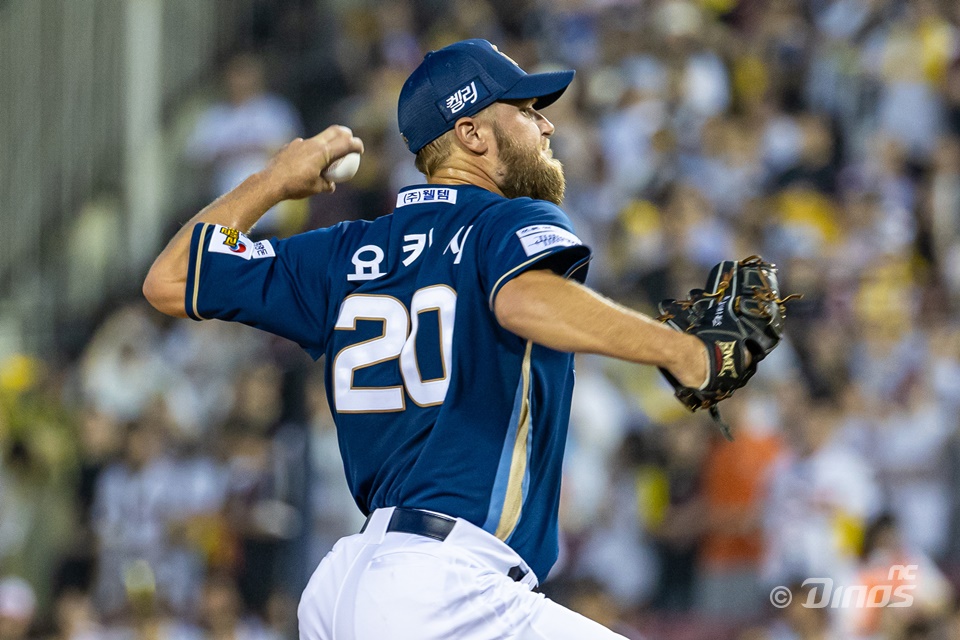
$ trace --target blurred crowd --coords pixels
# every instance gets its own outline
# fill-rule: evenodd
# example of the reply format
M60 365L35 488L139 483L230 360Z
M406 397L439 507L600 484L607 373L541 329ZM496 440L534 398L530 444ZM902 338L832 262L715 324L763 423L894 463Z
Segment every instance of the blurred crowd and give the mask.
M562 498L562 554L543 591L632 638L787 640L960 638L960 348L960 4L949 0L474 0L296 1L260 2L246 52L224 61L221 91L201 90L172 109L168 145L180 179L169 211L171 228L258 168L287 140L338 123L352 127L367 145L359 175L331 195L276 208L256 231L268 236L388 213L399 187L422 181L396 129L396 99L402 82L427 51L465 37L487 37L528 70L575 68L578 75L565 97L544 113L557 127L551 146L566 167L567 211L594 254L588 282L606 294L651 314L657 301L699 286L716 261L758 253L780 266L783 292L805 295L788 306L786 339L747 388L722 406L737 439L727 444L707 417L685 413L655 370L580 356ZM338 537L358 530L363 519L346 490L319 366L286 342L240 326L163 319L133 295L111 303L96 328L60 357L12 356L0 364L0 640L31 638L296 638L296 600L314 566Z

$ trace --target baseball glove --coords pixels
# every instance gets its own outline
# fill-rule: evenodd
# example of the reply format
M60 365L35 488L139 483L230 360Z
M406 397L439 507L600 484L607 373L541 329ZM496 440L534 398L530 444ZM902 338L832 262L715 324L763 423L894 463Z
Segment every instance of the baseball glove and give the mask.
M757 364L779 344L782 335L787 301L801 296L797 293L780 298L776 267L756 255L743 260L722 262L711 269L705 289L693 289L686 300L664 300L659 305L659 319L677 330L695 335L706 344L709 361L709 376L702 388L684 387L664 368L659 369L674 388L676 396L690 411L707 408L727 439L733 440L730 430L720 416L717 404L745 385L755 372Z

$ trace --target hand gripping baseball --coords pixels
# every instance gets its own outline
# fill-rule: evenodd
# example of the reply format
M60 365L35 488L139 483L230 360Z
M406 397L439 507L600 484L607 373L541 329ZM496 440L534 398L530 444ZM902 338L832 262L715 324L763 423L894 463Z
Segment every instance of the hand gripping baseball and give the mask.
M722 262L711 270L705 289L693 289L686 300L663 300L659 306L659 319L679 331L693 334L706 344L708 359L708 376L703 386L699 388L685 387L665 369L660 369L674 388L677 398L691 411L707 408L728 441L733 439L728 426L720 418L717 404L745 385L755 372L757 364L780 343L786 315L785 302L802 296L797 294L780 297L776 266L752 255L743 260Z
M306 139L298 138L289 143L276 154L266 169L269 178L279 191L283 199L300 199L324 192L333 192L336 186L333 182L324 178L322 174L333 162L353 152L362 153L364 149L362 140L354 136L349 128L338 125L333 125L314 137Z

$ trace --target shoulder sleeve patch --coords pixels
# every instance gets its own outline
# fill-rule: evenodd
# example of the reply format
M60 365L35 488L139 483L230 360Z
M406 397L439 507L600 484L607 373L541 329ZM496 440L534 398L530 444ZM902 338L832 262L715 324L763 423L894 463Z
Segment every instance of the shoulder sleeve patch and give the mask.
M207 250L211 252L222 253L235 256L247 260L258 258L275 257L275 252L270 242L266 240L254 242L244 234L235 229L219 225L215 225L214 231L211 235Z
M552 248L582 245L582 241L573 233L555 225L533 225L520 229L516 233L527 256L531 256Z

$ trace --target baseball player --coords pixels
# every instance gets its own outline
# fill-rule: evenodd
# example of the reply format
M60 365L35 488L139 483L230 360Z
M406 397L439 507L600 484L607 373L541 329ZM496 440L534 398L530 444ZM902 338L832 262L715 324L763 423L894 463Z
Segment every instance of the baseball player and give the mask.
M204 209L170 241L147 275L143 293L158 310L174 316L242 322L298 342L314 359L325 355L326 388L337 429L348 484L367 521L360 533L341 540L319 565L304 592L299 609L301 637L308 640L618 638L622 637L534 592L557 558L561 469L574 377L573 352L595 353L662 367L693 389L703 384L708 364L704 343L603 298L582 284L590 255L562 210L564 175L549 146L554 127L539 111L559 98L573 78L574 71L529 74L485 40L465 40L428 54L406 82L399 97L399 129L428 182L400 191L394 212L373 221L348 222L281 240L253 242L245 235L268 208L285 199L305 197L335 189L321 174L335 160L364 147L349 129L334 125L310 140L296 139L279 152L268 167Z

